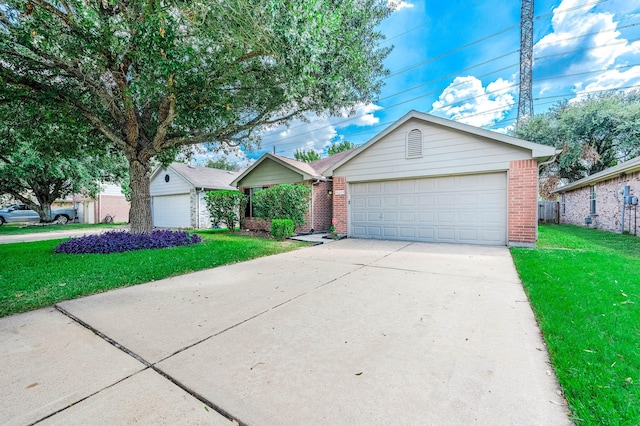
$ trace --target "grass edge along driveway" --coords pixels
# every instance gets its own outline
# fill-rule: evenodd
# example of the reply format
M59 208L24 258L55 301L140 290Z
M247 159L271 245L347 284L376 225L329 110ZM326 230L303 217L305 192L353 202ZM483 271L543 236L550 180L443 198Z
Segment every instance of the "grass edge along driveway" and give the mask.
M577 425L640 425L640 237L625 235L567 225L546 225L539 228L539 240L536 249L511 248L511 253L549 349L551 360L572 412L572 418Z
M121 287L134 285L215 267L293 250L308 245L306 243L258 238L204 231L197 233L203 237L203 242L196 245L155 250L142 250L122 253L104 254L57 254L52 251L63 239L0 245L0 258L2 262L0 269L0 317L45 307L62 301L102 292Z

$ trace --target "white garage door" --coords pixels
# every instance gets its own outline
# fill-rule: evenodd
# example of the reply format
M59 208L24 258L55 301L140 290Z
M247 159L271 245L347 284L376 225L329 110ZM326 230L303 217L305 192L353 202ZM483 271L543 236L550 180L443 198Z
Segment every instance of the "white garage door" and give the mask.
M181 194L179 195L154 196L152 201L153 205L153 224L157 227L169 227L173 228L182 227L191 227L190 212L190 194Z
M351 212L350 233L352 237L383 239L473 244L506 245L507 209L507 184L506 173L486 174L360 183L350 185L351 202L350 206Z

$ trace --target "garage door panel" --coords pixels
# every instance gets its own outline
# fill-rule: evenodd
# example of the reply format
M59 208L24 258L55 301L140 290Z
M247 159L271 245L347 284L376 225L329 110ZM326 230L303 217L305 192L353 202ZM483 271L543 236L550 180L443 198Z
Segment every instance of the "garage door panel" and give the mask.
M415 222L415 212L413 211L401 211L399 217L400 215L400 222L403 223L411 223Z
M416 238L416 228L412 227L401 227L400 230L400 236L404 238L408 238L412 239Z
M478 223L478 213L475 211L468 211L466 212L460 212L459 217L459 222L463 224L474 224Z
M418 229L417 227L417 236L419 240L429 241L433 241L435 238L435 230L436 229L432 228L419 227Z
M419 211L418 216L418 222L424 224L431 224L435 223L435 212L431 211Z
M392 211L394 212L384 212L383 217L384 221L387 222L397 222L398 218L398 212Z
M412 196L404 196L400 197L400 205L403 207L411 207L415 206L416 200L414 195L410 195Z
M455 229L451 228L440 227L442 228L436 228L436 234L439 242L455 242L455 233L456 235Z
M387 238L393 238L398 236L398 231L396 227L385 227L384 230L384 236Z
M403 239L416 241L506 245L507 187L506 173L458 176L350 184L351 234L357 237L370 238Z
M398 205L398 201L397 197L384 197L384 208L396 207Z

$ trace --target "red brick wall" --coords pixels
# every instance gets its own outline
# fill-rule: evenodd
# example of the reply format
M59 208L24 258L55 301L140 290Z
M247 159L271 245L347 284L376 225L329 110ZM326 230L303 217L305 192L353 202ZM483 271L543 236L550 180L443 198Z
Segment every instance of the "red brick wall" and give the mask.
M335 232L338 234L347 234L348 228L347 187L347 182L346 177L333 177L333 223L335 227Z
M581 226L585 226L585 217L591 217L592 221L591 227L620 233L622 229L621 223L622 217L623 201L618 189L626 185L630 186L631 195L640 197L640 172L626 174L593 184L596 188L596 215L591 214L590 205L591 185L579 188L560 195L560 222ZM625 211L625 223L624 230L633 234L640 235L640 222L635 215L639 213L632 206L631 210L627 207Z
M508 243L511 245L531 245L535 244L537 237L537 196L538 188L537 184L538 172L538 165L535 159L529 160L519 160L511 162L508 174Z
M104 195L99 195L99 206L95 207L100 210L96 212L96 221L102 221L108 214L113 218L115 222L129 222L129 218L130 204L124 196Z
M332 182L328 181L324 181L314 185L313 201L314 209L314 222L313 226L316 231L328 231L330 227L333 213L333 200L332 195L329 195L328 191L332 190Z

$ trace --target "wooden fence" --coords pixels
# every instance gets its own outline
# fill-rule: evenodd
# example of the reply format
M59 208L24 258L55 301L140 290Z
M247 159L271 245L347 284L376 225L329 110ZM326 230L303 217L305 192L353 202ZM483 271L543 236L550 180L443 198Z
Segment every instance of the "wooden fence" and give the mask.
M539 223L559 223L559 203L555 201L538 201L538 219Z

